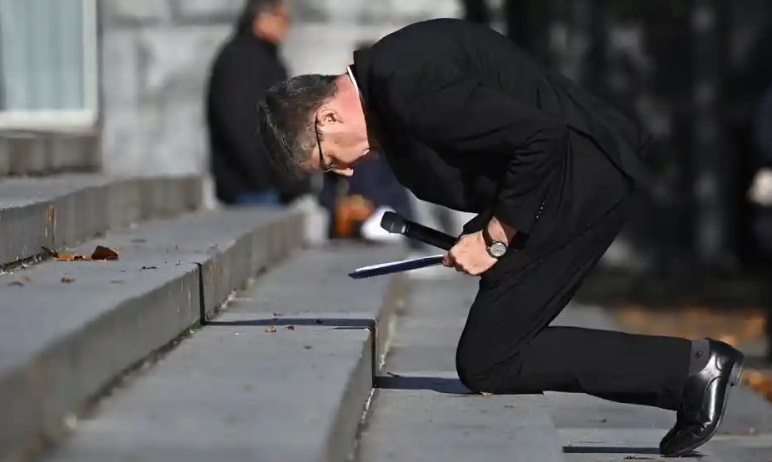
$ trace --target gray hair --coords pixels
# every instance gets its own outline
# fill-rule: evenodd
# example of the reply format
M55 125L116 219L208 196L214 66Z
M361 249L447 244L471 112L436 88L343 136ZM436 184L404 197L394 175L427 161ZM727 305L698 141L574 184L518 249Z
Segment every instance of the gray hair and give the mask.
M334 81L336 76L328 75L310 74L297 76L277 84L268 90L258 108L258 134L266 149L268 157L281 174L296 178L304 175L300 165L305 163L316 145L316 138L314 114L323 103L335 95L337 88Z

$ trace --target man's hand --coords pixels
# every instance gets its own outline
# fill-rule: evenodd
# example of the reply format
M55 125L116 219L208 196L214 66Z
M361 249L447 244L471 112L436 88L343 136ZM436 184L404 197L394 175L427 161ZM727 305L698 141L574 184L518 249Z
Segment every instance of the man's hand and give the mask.
M463 235L444 257L443 261L443 265L447 267L455 267L457 271L463 272L476 277L489 269L495 264L497 260L489 254L481 231L471 234Z

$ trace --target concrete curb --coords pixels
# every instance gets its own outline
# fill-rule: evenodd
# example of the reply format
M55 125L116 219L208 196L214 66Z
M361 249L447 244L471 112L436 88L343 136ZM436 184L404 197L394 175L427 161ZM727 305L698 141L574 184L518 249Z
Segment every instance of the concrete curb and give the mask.
M142 220L172 216L188 211L200 209L203 202L202 179L198 177L166 177L118 179L95 175L65 175L41 179L25 178L7 179L0 182L0 266L40 255L42 246L56 249L77 244L104 232Z
M0 330L0 397L4 411L0 416L0 461L19 451L29 451L44 438L57 432L66 416L78 409L99 393L122 373L174 339L200 320L201 313L211 313L254 273L253 269L270 266L302 243L303 227L297 224L303 219L292 213L244 211L223 211L183 216L175 220L143 224L134 229L110 233L103 239L92 241L76 251L89 252L98 244L123 248L120 260L109 262L47 262L17 273L0 276L3 295L0 299L0 311L4 319Z
M321 462L351 460L363 414L373 389L375 363L383 347L376 347L376 338L385 346L390 322L400 302L406 285L404 274L354 282L345 275L353 268L403 256L402 248L344 247L308 250L273 268L248 289L238 294L218 316L164 357L162 361L104 404L97 415L80 425L73 438L46 460L61 462L99 462L106 458L142 461L166 460L209 461ZM172 422L184 422L184 431L169 429ZM157 444L159 431L166 434L165 444ZM163 403L163 413L157 413L157 403Z

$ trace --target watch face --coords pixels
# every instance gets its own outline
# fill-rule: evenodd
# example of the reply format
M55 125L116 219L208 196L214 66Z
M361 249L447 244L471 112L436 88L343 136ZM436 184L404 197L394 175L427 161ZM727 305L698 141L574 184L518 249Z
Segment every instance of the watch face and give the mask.
M500 242L493 242L489 248L489 252L493 257L498 258L504 255L507 251L507 247L504 243Z

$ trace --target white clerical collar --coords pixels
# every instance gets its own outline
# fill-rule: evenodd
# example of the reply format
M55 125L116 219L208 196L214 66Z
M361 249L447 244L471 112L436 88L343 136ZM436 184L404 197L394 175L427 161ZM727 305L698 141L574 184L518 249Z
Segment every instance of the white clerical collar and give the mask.
M350 66L347 66L346 69L349 77L357 92L358 96L362 97L361 96L360 91L356 80L354 76Z

